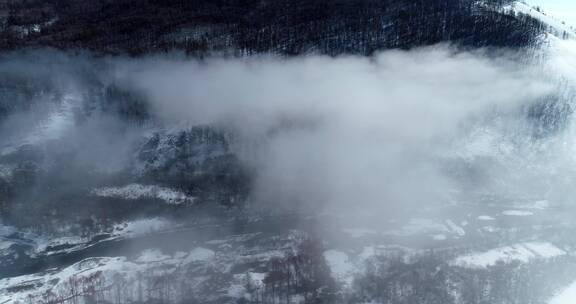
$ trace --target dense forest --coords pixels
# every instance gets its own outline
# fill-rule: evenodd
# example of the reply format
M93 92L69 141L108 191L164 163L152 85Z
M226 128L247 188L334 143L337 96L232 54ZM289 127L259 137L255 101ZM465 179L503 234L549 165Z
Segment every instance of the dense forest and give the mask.
M159 51L184 50L195 57L216 53L240 56L261 53L272 53L290 55L313 53L336 55L341 54L356 54L369 55L379 50L393 48L407 48L449 41L465 46L521 47L535 44L537 35L544 29L544 25L532 18L503 12L501 8L512 1L434 0L425 1L367 0L350 1L342 0L285 0L277 1L243 0L144 1L124 0L116 1L36 0L6 1L0 8L0 48L6 50L28 46L32 47L45 46L67 49L79 49L115 53L140 54Z

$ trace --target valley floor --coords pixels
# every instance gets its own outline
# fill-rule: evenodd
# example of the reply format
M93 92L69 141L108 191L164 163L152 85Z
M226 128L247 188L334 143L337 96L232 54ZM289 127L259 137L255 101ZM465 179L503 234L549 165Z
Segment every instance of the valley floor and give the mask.
M74 235L48 237L3 226L1 230L0 303L196 303L344 303L536 303L565 304L568 299L573 299L576 268L574 224L563 210L546 201L528 201L509 203L486 203L445 205L441 212L428 210L407 210L393 215L328 212L312 217L253 217L249 220L193 224L158 218L130 221L91 237Z

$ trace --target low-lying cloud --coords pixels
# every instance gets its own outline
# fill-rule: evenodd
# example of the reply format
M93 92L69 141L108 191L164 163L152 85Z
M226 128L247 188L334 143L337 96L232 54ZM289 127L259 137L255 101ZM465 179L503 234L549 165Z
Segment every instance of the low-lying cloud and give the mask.
M7 79L27 79L33 92L40 82L41 88L31 94L33 107L21 109L5 118L1 129L4 147L32 135L61 138L56 154L47 153L47 158L65 156L65 161L107 171L120 171L134 159L134 145L141 142L139 136L158 126L209 125L232 134L234 151L244 166L254 173L250 201L274 207L291 207L319 209L323 206L356 206L371 210L386 212L405 205L428 206L451 201L455 192L465 199L473 192L511 192L545 196L550 194L551 179L545 183L537 176L567 176L559 168L569 160L572 143L567 131L538 138L531 133L531 124L530 109L557 94L557 85L539 66L516 61L522 55L515 53L462 52L442 45L408 51L386 51L370 57L341 57L309 56L294 58L263 57L195 60L173 56L159 56L143 58L96 58L89 55L69 55L50 52L1 58L0 70L10 72ZM139 99L146 108L150 123L141 124L123 121L123 117L90 109L113 103L101 89L110 85L130 98ZM67 181L82 180L81 174L91 171L80 166ZM39 115L45 123L56 116L56 125L34 124ZM548 63L558 65L560 55L554 53ZM32 73L32 62L39 62L40 73ZM55 72L59 77L49 78Z
M234 133L238 139L237 146L244 162L257 171L252 199L277 206L325 204L390 207L408 204L429 204L446 200L446 194L456 187L453 178L447 175L442 157L456 154L458 142L473 129L506 116L517 117L522 110L551 93L552 85L532 70L515 62L512 56L488 57L481 53L455 52L445 45L410 51L388 51L372 57L331 57L313 56L291 59L265 58L235 59L214 59L200 62L185 60L155 60L124 65L116 75L118 82L132 89L143 93L155 116L166 123L182 122L215 125Z

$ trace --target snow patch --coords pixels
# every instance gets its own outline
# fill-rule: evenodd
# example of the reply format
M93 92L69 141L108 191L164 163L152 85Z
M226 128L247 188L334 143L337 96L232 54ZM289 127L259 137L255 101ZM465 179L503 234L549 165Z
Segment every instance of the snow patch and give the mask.
M524 14L532 17L540 21L548 26L548 31L555 36L559 38L574 38L576 34L573 29L572 29L562 21L550 16L544 12L539 11L527 4L517 1L512 4L504 8L505 11Z
M447 220L445 221L447 226L450 230L451 231L460 237L465 236L466 233L464 229L456 224L451 220Z
M65 237L51 238L48 240L38 239L37 241L36 252L51 251L50 253L53 254L62 251L58 250L53 250L60 246L66 246L66 245L75 247L83 244L89 241L90 239L77 236L67 236Z
M136 262L143 263L157 262L164 261L170 259L170 256L163 254L160 250L156 249L148 249L144 251L143 251L141 255L136 259Z
M495 218L490 216L485 215L481 215L480 217L479 215L477 219L481 221L491 221L495 220Z
M548 303L549 304L573 304L576 298L576 281L569 286L558 294L553 297Z
M333 250L328 250L324 252L324 257L326 260L335 279L339 281L344 284L344 287L351 287L351 286L356 268L350 260L349 255L341 251Z
M534 215L534 213L529 211L517 210L507 210L502 212L503 215L512 216L522 216L520 217L530 216Z
M165 219L157 218L151 218L147 219L143 219L127 222L120 224L115 225L113 235L116 236L135 237L157 232L165 230L174 227L174 224Z
M547 259L568 254L559 248L549 243L531 242L527 243L523 243L492 249L484 252L468 254L455 258L450 265L476 269L490 267L502 263L507 264L516 261L524 263L527 263L535 259Z
M188 264L189 263L201 261L208 261L214 258L215 256L215 252L211 250L204 248L199 247L194 249L193 249L188 256L184 259L184 263Z
M157 199L165 201L166 203L178 205L181 204L194 202L194 197L187 196L185 193L169 188L152 185L131 184L121 187L105 187L92 190L92 194L101 197L125 199L129 200L148 199Z

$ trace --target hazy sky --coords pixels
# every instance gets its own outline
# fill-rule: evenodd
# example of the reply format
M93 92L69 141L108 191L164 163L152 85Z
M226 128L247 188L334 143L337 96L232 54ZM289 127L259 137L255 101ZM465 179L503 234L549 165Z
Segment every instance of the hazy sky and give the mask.
M543 10L549 14L554 16L564 21L571 26L576 27L576 0L528 0L527 2L534 5L539 5Z

